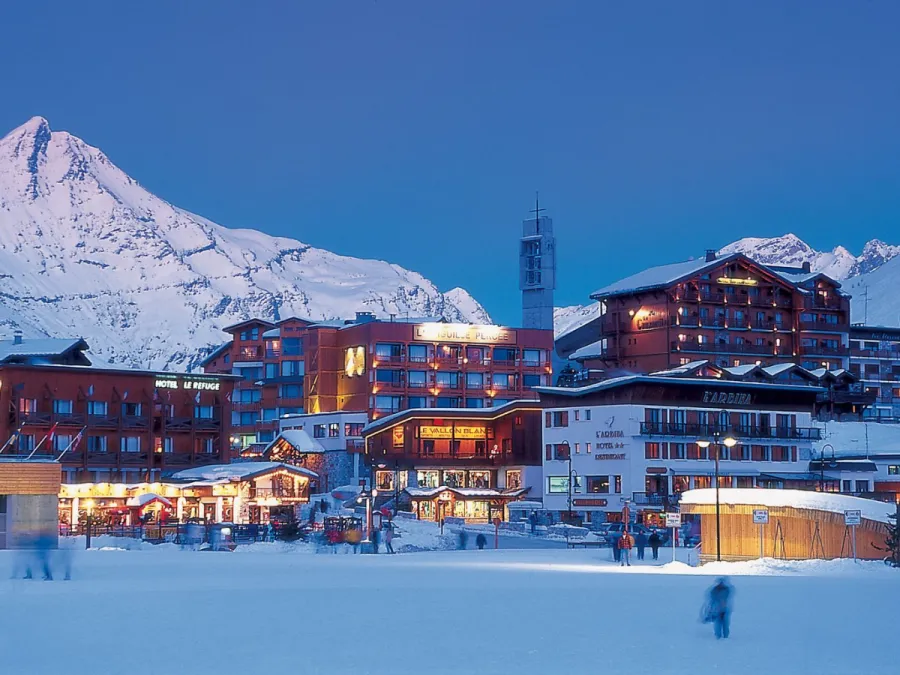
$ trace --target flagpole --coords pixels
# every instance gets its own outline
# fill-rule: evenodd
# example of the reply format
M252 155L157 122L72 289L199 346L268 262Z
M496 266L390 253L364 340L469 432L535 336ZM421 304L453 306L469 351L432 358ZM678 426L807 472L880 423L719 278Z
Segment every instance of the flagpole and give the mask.
M0 454L19 436L24 425L21 425L0 448Z
M50 435L54 433L58 423L55 423L48 432L41 440L38 444L26 458L26 460L30 459L44 443Z
M73 445L79 442L83 434L86 429L85 425L61 453L59 457L54 461L59 462L62 458L69 450L73 448Z

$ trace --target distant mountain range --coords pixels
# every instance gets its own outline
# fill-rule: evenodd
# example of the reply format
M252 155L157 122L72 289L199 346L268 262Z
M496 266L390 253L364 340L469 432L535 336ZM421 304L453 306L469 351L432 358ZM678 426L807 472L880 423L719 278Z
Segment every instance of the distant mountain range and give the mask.
M459 287L444 294L422 275L387 262L342 256L290 239L273 237L258 231L228 229L176 207L147 191L112 163L102 152L66 132L52 131L46 119L35 117L0 140L0 298L0 337L20 327L26 335L83 336L95 352L111 362L143 367L191 369L211 347L225 340L221 327L255 316L271 320L294 315L311 319L352 318L356 311L370 311L380 316L428 316L478 323L490 323L490 316L472 296Z
M726 255L739 252L763 264L793 266L799 267L807 261L812 268L842 282L843 289L852 295L851 318L852 322L891 326L900 326L900 295L897 291L900 286L900 247L874 239L865 244L861 255L856 256L840 245L830 252L817 251L793 234L770 238L743 238L720 249L717 255ZM569 332L593 318L600 311L597 303L555 308L555 331L558 336Z

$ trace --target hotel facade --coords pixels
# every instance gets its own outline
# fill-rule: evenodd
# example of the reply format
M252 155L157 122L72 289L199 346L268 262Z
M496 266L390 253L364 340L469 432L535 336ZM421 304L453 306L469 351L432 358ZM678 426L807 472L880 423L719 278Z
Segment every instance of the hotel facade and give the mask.
M565 519L570 511L587 523L619 519L626 504L647 523L658 524L664 512L676 508L679 494L690 489L714 486L716 448L719 452L719 487L777 487L816 488L818 478L808 471L814 442L820 438L821 430L812 423L823 388L804 384L758 383L676 372L672 374L623 376L581 388L551 387L540 389L543 412L543 508ZM731 435L738 443L730 448L715 442ZM713 441L709 448L700 447L696 441ZM825 489L838 489L834 483Z
M596 291L590 297L600 303L599 317L556 341L559 355L580 361L586 369L624 369L633 372L650 372L678 366L700 359L708 359L722 367L794 362L808 369L825 368L829 370L847 368L849 356L850 300L835 280L804 268L791 268L761 265L739 253L718 258L712 250L704 258L651 268Z
M551 351L553 347L552 330L526 329L446 323L432 320L379 320L369 313L359 313L354 320L313 323L292 317L276 324L255 319L227 328L233 339L209 355L203 365L206 374L227 373L238 376L233 399L232 425L240 447L272 442L277 434L279 419L292 415L334 412L365 412L370 421L405 410L423 408L456 409L487 409L520 399L537 399L531 388L552 384Z

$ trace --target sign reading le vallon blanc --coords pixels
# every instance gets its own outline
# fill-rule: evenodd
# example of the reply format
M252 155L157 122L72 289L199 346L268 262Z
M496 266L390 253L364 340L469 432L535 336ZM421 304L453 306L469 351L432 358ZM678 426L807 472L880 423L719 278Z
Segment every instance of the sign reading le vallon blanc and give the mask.
M213 380L197 380L185 378L181 379L156 379L154 388L161 389L207 390L210 391L218 391L220 388L220 382Z
M419 427L419 437L425 439L449 439L453 438L460 439L485 439L486 435L486 428L482 426L461 425L451 426L443 426L423 425Z
M424 341L448 342L487 343L516 344L516 332L504 327L492 325L479 325L432 323L414 325L414 339Z

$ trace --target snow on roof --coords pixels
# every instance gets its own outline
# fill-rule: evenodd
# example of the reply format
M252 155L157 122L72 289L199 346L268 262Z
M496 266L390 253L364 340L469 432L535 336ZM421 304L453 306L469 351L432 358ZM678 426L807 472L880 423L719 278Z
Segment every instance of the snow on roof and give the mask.
M671 284L682 278L696 273L708 267L713 267L741 254L734 254L708 262L703 258L653 267L620 280L593 292L590 297L596 299L612 295L654 288Z
M426 498L435 496L445 491L451 491L458 495L465 497L512 497L520 495L527 491L526 489L507 490L503 491L491 488L469 488L449 487L444 485L434 488L406 488L404 491L412 497L422 497Z
M814 455L817 459L819 454L825 447L825 455L829 456L833 447L835 456L871 457L876 458L880 455L900 453L900 425L881 423L859 422L830 422L820 425L823 430L822 439L814 444L815 450Z
M739 388L819 392L824 391L819 387L813 386L763 382L754 382L726 380L711 378L673 377L654 375L628 375L605 380L581 387L566 387L548 386L534 387L533 390L540 393L561 395L575 397L624 385L630 383L667 383L672 382L688 385L732 388Z
M325 450L321 443L313 439L303 429L289 429L281 431L274 441L267 446L267 450L273 446L282 439L288 443L296 450L300 452L315 453L324 453Z
M125 502L127 506L143 507L153 502L158 501L171 508L173 505L168 499L152 492L150 493L146 493L130 498Z
M500 405L487 408L412 408L399 411L372 421L363 428L363 436L370 435L379 429L409 415L427 415L433 417L473 418L480 419L499 416L509 410L524 406L540 408L539 402L531 399L514 399Z
M59 356L75 348L83 350L89 349L87 343L81 338L58 339L54 338L39 338L33 339L23 338L19 344L12 340L0 340L0 361L5 361L12 358L23 357Z
M799 365L792 363L782 363L764 367L761 369L772 377L776 376L784 372L795 368L808 372Z
M677 367L665 370L656 371L649 374L653 376L668 376L688 374L706 365L710 364L709 360L697 360Z
M244 480L263 473L276 470L284 470L317 478L318 474L307 469L278 462L239 462L231 464L212 465L179 471L172 475L172 479L181 480L199 479L204 480L217 480L221 479L236 480Z
M602 352L602 344L603 340L598 340L598 341L591 343L580 348L571 353L568 358L571 360L585 359L600 356Z
M801 509L812 509L842 514L847 510L860 510L863 518L888 524L888 516L895 514L896 506L882 502L844 495L800 490L745 488L725 488L719 490L720 503L730 505L757 505L771 507L791 507ZM683 492L681 498L681 504L692 504L707 505L716 503L716 491L713 487Z
M725 371L733 375L738 376L744 376L760 367L754 364L747 364L743 365L724 368Z
M262 336L264 338L276 338L280 337L280 328L276 328L265 331Z
M510 509L542 510L544 508L542 502L531 500L517 500L508 503L507 506Z

